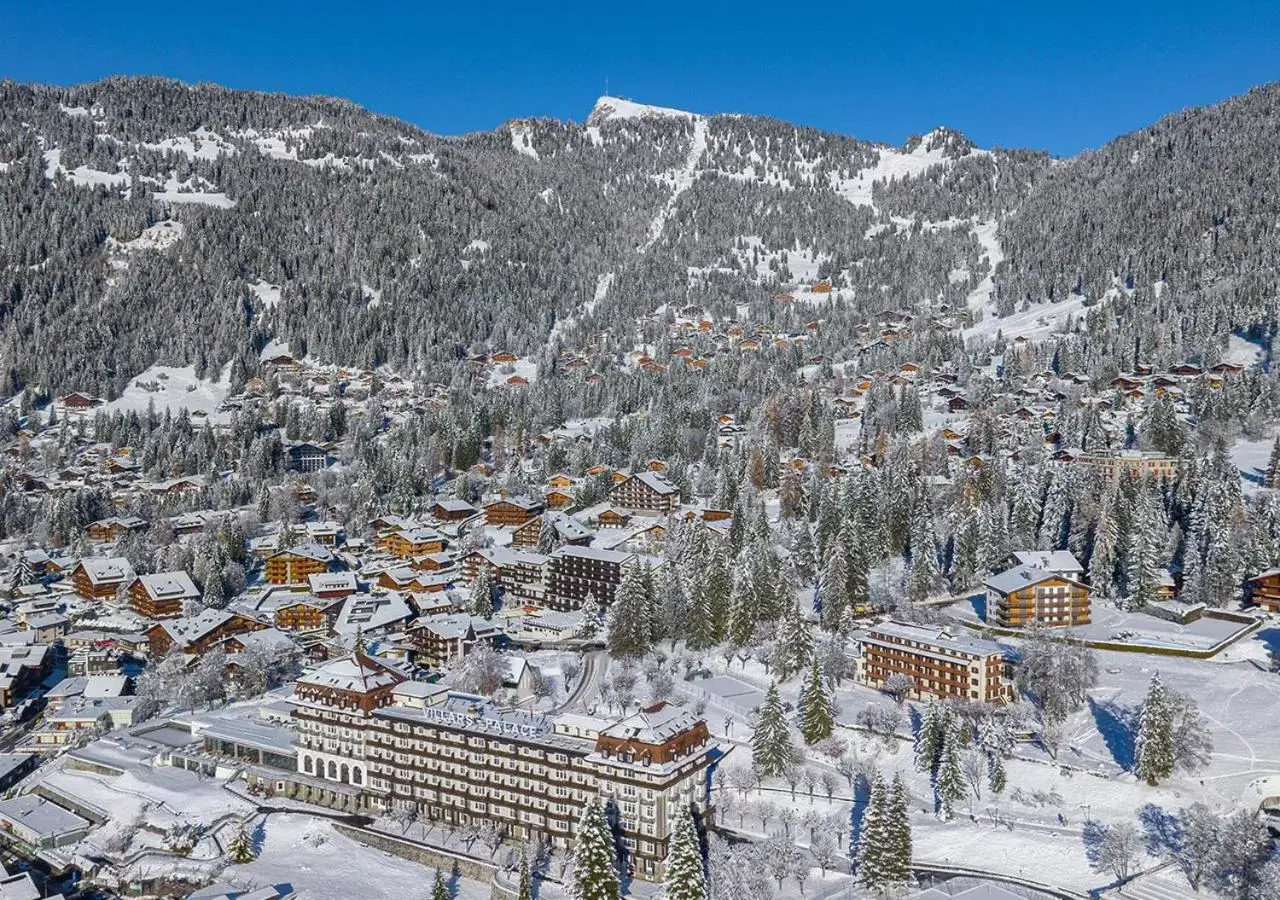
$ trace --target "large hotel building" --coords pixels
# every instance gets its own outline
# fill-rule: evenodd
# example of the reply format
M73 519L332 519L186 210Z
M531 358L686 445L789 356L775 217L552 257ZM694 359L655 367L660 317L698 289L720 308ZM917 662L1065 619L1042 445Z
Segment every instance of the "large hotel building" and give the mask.
M490 820L511 840L544 839L557 849L570 846L583 805L594 796L610 800L632 870L639 879L660 880L677 810L691 807L705 820L709 805L709 769L724 754L711 738L705 723L680 707L660 703L616 721L569 715L555 717L527 711L497 708L490 700L407 679L398 669L358 652L326 664L298 679L292 716L297 729L297 771L301 776L339 785L338 797L358 793L360 805L375 811L409 809L455 827Z

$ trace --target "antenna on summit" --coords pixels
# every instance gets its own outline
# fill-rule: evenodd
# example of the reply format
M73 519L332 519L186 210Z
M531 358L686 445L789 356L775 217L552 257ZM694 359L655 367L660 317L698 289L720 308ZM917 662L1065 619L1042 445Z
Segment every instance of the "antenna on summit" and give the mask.
M605 79L604 96L610 96L609 92L608 83L608 78L606 75Z

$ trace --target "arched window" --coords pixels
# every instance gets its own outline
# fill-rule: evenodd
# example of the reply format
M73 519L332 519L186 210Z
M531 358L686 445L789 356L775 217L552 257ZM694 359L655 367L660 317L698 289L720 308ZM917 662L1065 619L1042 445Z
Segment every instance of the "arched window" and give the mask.
M332 760L328 762L328 778L331 780L338 780L338 773L337 764Z
M312 758L309 756L303 756L303 763L304 773L311 774L313 770Z
M362 784L363 780L362 771L358 768L353 768L352 773L352 783L358 785Z
M341 767L341 776L340 781L343 783L349 783L349 775L348 766L345 762Z

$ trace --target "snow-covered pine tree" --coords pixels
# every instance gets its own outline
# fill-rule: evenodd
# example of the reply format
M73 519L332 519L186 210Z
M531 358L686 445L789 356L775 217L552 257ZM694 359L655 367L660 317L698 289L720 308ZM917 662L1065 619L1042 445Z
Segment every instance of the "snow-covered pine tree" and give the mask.
M937 771L946 734L949 727L950 711L937 700L931 700L925 707L921 717L921 723L916 736L915 749L915 764L918 771L933 774Z
M468 602L468 610L472 615L484 618L491 618L493 614L493 580L491 567L482 563L478 568L470 592Z
M822 600L821 625L823 629L832 632L841 631L847 626L850 607L850 600L848 590L849 573L847 550L839 541L831 541L827 551L827 557L821 581L821 596Z
M593 638L599 633L600 623L600 607L597 599L593 593L588 593L580 610L582 621L578 630L578 636L585 639Z
M1112 492L1105 497L1100 505L1101 511L1094 531L1092 549L1089 560L1089 583L1095 593L1103 597L1112 597L1115 590L1115 575L1119 536L1119 526L1114 513L1114 497Z
M619 658L635 658L643 655L650 648L649 603L644 581L644 574L641 567L633 565L624 570L606 617L607 625L607 647L610 655Z
M686 635L687 629L689 601L684 586L683 579L676 565L669 563L660 568L657 575L654 600L657 605L661 632L673 645L680 638Z
M785 604L783 616L779 625L777 651L775 664L783 680L802 670L813 654L813 638L809 623L801 613L798 604L792 602Z
M891 866L889 859L891 834L888 820L889 800L883 776L878 771L872 779L867 803L862 820L857 846L856 861L858 883L868 890L881 891L889 885Z
M803 696L803 702L800 709L800 730L806 744L812 745L830 736L834 728L833 701L816 656L812 661Z
M989 755L988 784L992 793L998 795L1002 793L1007 785L1007 776L1002 755L993 753Z
M963 741L961 725L952 717L946 730L935 780L935 786L943 819L950 819L953 814L955 802L964 796L966 790L960 757Z
M700 841L691 810L685 809L675 812L676 820L667 861L664 880L665 900L707 900L708 893L706 876Z
M1148 491L1144 491L1137 501L1125 556L1125 568L1129 608L1138 609L1157 599L1162 575L1164 546L1166 534L1159 500Z
M728 631L727 638L735 646L741 647L750 645L758 617L758 600L753 579L753 568L749 561L740 557L736 574L734 578L730 601Z
M780 777L794 761L795 752L776 682L770 685L761 704L752 738L752 766L760 777Z
M940 576L932 512L927 495L922 489L912 507L910 523L910 570L908 580L908 596L912 603L919 603L926 599L936 590ZM976 529L974 533L976 544Z
M712 628L713 645L724 639L728 620L733 582L724 548L718 545L711 554L707 566L705 583L706 605L708 613L708 625Z
M1275 440L1270 456L1264 483L1266 487L1275 490L1280 490L1280 435L1278 435Z
M1152 678L1141 712L1138 732L1135 741L1134 757L1136 774L1152 786L1172 774L1174 766L1174 752L1172 734L1172 714L1163 685L1157 672Z
M434 877L430 900L451 900L451 894L443 872L437 868Z
M579 822L574 844L570 896L575 900L619 900L620 890L620 881L617 869L617 853L613 834L605 815L602 802L598 797L593 799L585 806Z
M227 857L233 864L245 864L253 861L257 857L246 824L242 821L238 825L236 830L226 848Z
M910 880L910 868L912 857L912 840L908 799L905 785L899 773L895 773L894 780L886 798L887 808L886 816L887 846L884 856L885 877L888 883L895 886L907 884Z
M532 881L532 877L528 857L526 853L522 853L520 860L519 878L517 900L533 900Z

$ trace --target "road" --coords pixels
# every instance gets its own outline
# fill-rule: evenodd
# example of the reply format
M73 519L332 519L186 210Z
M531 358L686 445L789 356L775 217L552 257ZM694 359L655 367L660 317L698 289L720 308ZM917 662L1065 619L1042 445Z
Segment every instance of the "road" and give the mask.
M566 699L554 709L552 713L560 713L577 706L587 706L599 696L608 668L609 659L606 650L598 650L584 653L582 657L583 667L577 684Z

